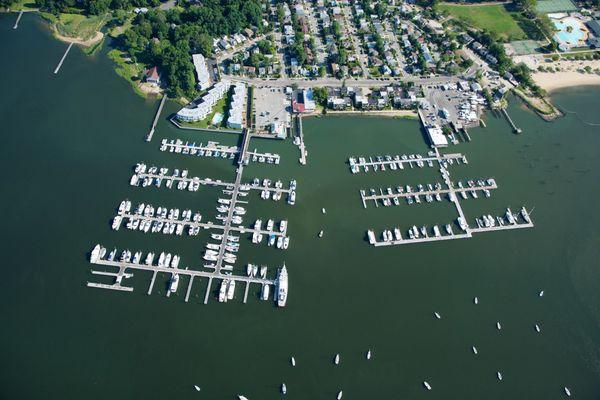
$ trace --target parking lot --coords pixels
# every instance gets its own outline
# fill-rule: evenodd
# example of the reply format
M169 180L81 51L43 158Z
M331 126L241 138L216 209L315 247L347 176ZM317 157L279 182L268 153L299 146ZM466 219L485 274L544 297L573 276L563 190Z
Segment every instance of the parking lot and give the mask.
M270 127L273 122L285 122L288 127L290 119L289 112L291 106L289 96L286 95L283 88L270 88L255 88L253 98L254 110L255 132L262 133L269 131Z

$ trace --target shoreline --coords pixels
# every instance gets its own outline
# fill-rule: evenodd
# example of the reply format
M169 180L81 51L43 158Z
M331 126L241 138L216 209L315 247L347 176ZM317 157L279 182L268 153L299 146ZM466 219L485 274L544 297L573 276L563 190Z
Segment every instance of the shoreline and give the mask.
M600 75L596 73L584 73L573 71L568 71L564 72L556 72L552 73L548 72L537 72L531 75L532 77L537 84L549 93L563 88L583 86L600 86Z
M418 114L413 110L371 110L367 111L353 110L335 111L331 110L327 110L325 114L319 113L302 114L303 119L309 117L332 116L338 116L336 115L345 116L375 116L391 118L395 118L418 119Z

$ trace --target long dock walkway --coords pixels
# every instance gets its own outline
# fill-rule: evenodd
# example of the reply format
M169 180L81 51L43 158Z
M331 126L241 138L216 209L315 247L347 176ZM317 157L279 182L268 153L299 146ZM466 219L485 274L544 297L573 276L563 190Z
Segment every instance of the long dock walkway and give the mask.
M184 228L195 227L206 229L210 229L225 230L226 224L221 224L210 222L200 222L190 221L168 218L145 216L132 213L123 213L118 215L131 220L143 220L153 222L171 223L184 226ZM287 225L283 231L277 230L256 229L252 227L236 226L230 226L229 230L241 233L258 233L267 235L280 236L286 237L287 232Z
M509 115L505 108L501 108L501 110L504 115L509 123L511 127L515 133L522 133L522 129L518 128Z
M155 116L150 130L146 137L145 141L149 142L151 141L157 124L159 120L162 110L167 99L167 98L166 94L164 94L161 100L157 111Z
M18 24L19 24L21 18L22 18L24 11L20 11L18 15L15 23L13 27L13 30L16 30L18 28Z
M298 115L298 128L299 136L300 144L299 142L300 156L299 161L301 165L306 165L307 161L307 152L304 139L303 132L303 126L302 119L301 115Z
M160 149L162 151L195 156L231 158L241 153L241 149L236 146L228 146L222 145L217 142L209 141L205 146L203 143L197 144L194 142L190 143L189 141L184 142L180 139L168 141L163 139ZM250 161L257 162L266 162L270 164L279 164L281 158L279 154L273 153L260 152L256 149L249 151L246 148L244 161L247 165Z
M61 59L59 63L54 71L54 74L58 74L58 73L60 69L70 50L74 43L72 41L67 48Z

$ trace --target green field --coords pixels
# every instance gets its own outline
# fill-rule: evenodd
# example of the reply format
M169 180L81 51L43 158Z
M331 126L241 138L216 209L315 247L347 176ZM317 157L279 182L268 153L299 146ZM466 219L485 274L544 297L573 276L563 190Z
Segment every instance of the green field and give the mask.
M509 40L519 40L528 38L525 33L518 24L504 5L468 5L440 4L438 7L439 11L443 11L473 27L486 30L497 33L499 36Z
M60 14L56 27L57 30L61 35L70 37L79 38L85 40L89 39L95 36L96 32L100 30L108 20L108 16L106 15L88 17L80 14Z

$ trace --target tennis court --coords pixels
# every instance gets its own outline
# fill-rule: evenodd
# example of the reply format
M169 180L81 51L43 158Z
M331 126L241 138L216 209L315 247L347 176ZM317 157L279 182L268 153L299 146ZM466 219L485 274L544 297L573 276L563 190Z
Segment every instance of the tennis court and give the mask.
M532 40L524 40L520 41L516 41L510 42L510 45L513 49L515 55L525 55L537 53L539 52L540 44L539 42Z
M553 13L564 12L577 11L578 9L571 0L537 0L536 10L538 13L547 14Z

